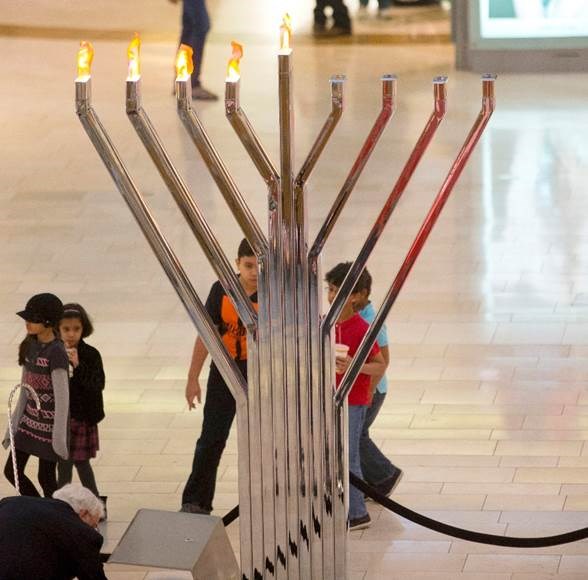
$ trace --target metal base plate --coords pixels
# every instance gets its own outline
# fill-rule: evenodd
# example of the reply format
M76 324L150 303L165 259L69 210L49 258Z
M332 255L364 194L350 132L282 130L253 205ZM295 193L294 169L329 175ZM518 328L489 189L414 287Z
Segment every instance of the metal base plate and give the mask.
M138 511L109 560L112 563L190 571L194 579L216 579L239 580L240 570L220 517L143 509Z

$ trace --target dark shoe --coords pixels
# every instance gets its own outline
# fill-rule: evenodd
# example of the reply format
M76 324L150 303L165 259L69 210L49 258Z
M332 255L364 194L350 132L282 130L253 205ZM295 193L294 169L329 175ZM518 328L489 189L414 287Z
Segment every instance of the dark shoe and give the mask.
M349 36L353 33L350 26L341 27L343 26L334 25L326 31L324 36L332 37L345 36Z
M318 36L324 36L327 32L326 24L324 23L319 23L315 22L313 25L313 35Z
M199 514L206 515L210 515L210 511L203 508L198 504L193 503L183 503L181 508L179 511L184 513Z
M103 504L104 508L104 514L102 518L100 518L100 522L106 521L107 519L107 496L99 496L99 498Z
M218 96L211 92L201 86L192 87L192 100L214 101L218 101Z
M387 496L391 495L394 490L400 482L403 476L403 471L397 467L393 467L392 475L380 483L375 487L381 495Z
M349 521L349 531L356 531L368 528L371 524L371 519L369 514L366 515Z

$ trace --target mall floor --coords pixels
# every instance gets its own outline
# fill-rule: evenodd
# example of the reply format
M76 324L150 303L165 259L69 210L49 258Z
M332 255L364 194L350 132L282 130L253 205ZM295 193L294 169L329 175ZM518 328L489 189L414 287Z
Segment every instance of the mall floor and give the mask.
M586 76L553 74L499 77L494 116L388 320L392 359L388 372L390 392L374 430L375 439L406 474L393 499L431 517L476 531L517 536L549 535L586 526L588 500L588 244L586 183L588 176ZM77 42L82 34L96 45L93 80L95 108L203 297L215 278L124 114L127 39L135 28L143 32L144 106L228 254L234 256L241 236L177 117L171 93L179 8L161 0L81 2L3 0L0 12L0 135L0 401L19 378L15 352L24 330L14 314L33 293L49 291L83 304L94 317L96 333L88 340L103 353L107 373L106 418L100 426L101 451L94 463L100 491L109 496L106 550L111 551L139 507L176 510L201 422L201 408L188 413L183 392L195 330L77 120L72 96ZM298 162L303 158L329 111L329 75L347 74L345 113L310 182L308 192L311 236L316 233L379 111L381 73L398 73L398 110L365 171L325 250L323 266L354 258L431 111L433 76L449 74L448 114L368 265L375 279L373 298L378 305L480 108L480 75L454 71L452 46L445 42L402 43L392 32L388 40L315 44L309 34L311 1L299 0L292 7L301 32L295 51L295 97ZM531 551L500 548L459 541L427 530L370 504L373 527L350 535L350 578L370 580L585 580L588 576L588 542ZM221 94L231 38L244 41L242 104L274 159L278 158L275 35L282 7L274 0L211 2L214 26L206 54L203 82ZM263 184L226 121L222 102L194 105L260 223L265 223ZM221 515L238 503L236 445L233 434L221 464L214 512ZM182 577L143 569L108 566L109 579L128 580ZM386 35L381 23L362 23L363 31ZM14 493L6 481L0 481L0 495ZM236 546L238 523L228 529ZM434 33L446 34L446 21Z

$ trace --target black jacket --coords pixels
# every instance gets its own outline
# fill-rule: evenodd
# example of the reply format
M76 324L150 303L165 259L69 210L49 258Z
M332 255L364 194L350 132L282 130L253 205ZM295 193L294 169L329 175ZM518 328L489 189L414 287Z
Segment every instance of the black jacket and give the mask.
M0 502L0 580L70 580L76 577L80 580L106 580L100 557L100 549L104 540L100 534L82 521L69 504L59 500L21 496L4 498Z
M102 392L105 385L105 376L101 357L98 350L81 340L78 346L78 352L79 366L73 370L73 375L70 379L70 414L74 419L92 424L97 424L105 417Z

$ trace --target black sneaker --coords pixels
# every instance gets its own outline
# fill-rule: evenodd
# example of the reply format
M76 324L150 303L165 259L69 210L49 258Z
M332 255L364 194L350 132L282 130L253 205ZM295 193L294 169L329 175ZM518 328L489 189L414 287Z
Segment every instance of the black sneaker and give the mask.
M315 22L313 25L313 35L318 36L323 36L327 33L327 28L325 23L321 23Z
M193 503L183 503L179 511L185 513L197 514L206 515L210 515L210 510L203 509L199 504Z
M370 527L371 523L371 519L369 514L366 515L349 521L349 531L356 531L365 529Z
M348 36L352 35L352 31L350 26L340 26L336 24L330 28L326 31L325 36L330 37Z
M375 487L381 495L387 496L391 495L394 490L400 482L403 476L403 471L397 467L393 466L392 475L380 483Z
M192 89L192 100L214 101L218 101L218 96L210 91L201 86L193 86Z

